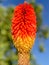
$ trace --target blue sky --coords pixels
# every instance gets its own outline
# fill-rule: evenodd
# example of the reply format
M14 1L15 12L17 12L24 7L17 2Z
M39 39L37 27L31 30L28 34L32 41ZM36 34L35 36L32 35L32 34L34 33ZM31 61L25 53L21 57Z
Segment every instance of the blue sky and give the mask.
M49 39L45 40L44 41L45 52L44 53L40 53L38 50L38 46L40 41L38 41L40 40L36 38L34 46L32 50L33 53L36 59L37 63L39 63L41 65L49 65ZM49 26L49 0L36 0L37 5L38 4L42 4L43 6L42 16L43 20L43 24ZM19 3L23 3L25 1L23 0L6 0L1 4L5 6L14 5L18 5Z
M44 0L46 1L42 0L36 0L36 2L42 4L43 6L43 18L44 24L47 23L45 24L49 24L49 0Z
M39 47L38 46L39 42L38 41L40 40L36 39L35 44L33 50L33 52L35 56L38 63L42 65L49 65L49 37L47 40L43 40L44 42L45 52L43 53L39 53L38 49L35 49ZM36 0L37 5L38 4L42 4L43 6L42 16L43 20L43 24L49 26L49 0Z

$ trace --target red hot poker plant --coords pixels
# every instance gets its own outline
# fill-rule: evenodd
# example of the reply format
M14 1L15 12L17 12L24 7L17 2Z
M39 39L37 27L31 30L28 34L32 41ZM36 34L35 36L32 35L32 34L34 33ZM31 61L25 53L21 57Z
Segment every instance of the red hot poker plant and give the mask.
M36 35L36 16L34 10L34 9L31 5L27 3L22 3L24 4L21 4L15 7L14 12L14 14L12 20L12 36L15 47L18 49L18 57L19 55L18 65L30 65L29 60L29 52L32 47L34 44L35 39Z

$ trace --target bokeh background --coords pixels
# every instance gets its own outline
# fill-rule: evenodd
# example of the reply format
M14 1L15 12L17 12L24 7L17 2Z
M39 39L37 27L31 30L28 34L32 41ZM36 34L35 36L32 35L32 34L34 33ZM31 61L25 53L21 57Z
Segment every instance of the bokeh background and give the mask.
M30 5L31 3L34 8L36 13L37 19L37 31L36 38L34 46L31 51L30 54L30 59L31 65L49 65L49 0L26 0L30 3ZM0 0L0 65L17 65L18 55L17 57L18 52L16 48L14 47L11 34L11 21L13 14L13 13L15 6L17 6L19 4L24 2L24 0Z

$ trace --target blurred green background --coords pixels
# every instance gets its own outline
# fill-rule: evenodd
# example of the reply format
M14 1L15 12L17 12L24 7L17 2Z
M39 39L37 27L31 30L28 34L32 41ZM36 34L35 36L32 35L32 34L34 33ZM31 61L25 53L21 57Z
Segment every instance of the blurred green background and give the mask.
M18 60L18 57L17 54L18 54L18 52L17 49L14 47L14 45L13 45L12 36L11 36L11 20L13 15L14 7L15 7L15 5L19 4L19 3L23 3L23 0L20 1L18 1L15 3L15 1L13 0L10 1L10 0L0 0L0 65L17 65L17 60ZM42 53L43 54L45 51L46 48L44 47L45 46L45 42L43 42L49 38L49 27L46 25L43 24L42 11L43 11L43 7L45 7L41 4L37 4L36 1L33 0L33 1L32 0L30 1L30 0L27 1L32 4L33 7L33 5L36 13L36 16L37 16L37 36L36 36L37 41L35 41L35 45L34 45L35 48L37 46L38 48L35 49L34 48L31 50L31 52L30 52L30 61L31 61L31 65L43 65L43 64L40 64L37 61L35 57L36 54L36 49L38 49L38 51L40 54ZM11 4L7 6L7 4ZM13 2L14 1L14 4L12 4ZM35 50L35 53L34 53L34 50ZM41 60L42 60L42 57ZM46 64L49 65L49 64ZM16 4L14 5L14 4ZM37 42L37 41L39 41ZM46 21L47 22L47 21ZM38 45L38 46L37 45ZM48 51L49 52L49 51ZM35 54L35 55L34 54ZM40 60L40 59L39 60ZM45 62L46 63L46 62Z

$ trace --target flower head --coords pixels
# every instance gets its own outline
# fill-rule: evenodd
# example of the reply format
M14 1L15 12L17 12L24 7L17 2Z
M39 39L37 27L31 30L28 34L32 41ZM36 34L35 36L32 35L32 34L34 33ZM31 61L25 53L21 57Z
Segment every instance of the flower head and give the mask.
M14 12L14 14L12 20L12 36L14 43L15 47L19 50L17 51L24 52L29 52L29 51L32 47L33 46L36 35L36 16L34 10L34 9L31 5L27 3L22 3L24 4L21 4L15 7Z

